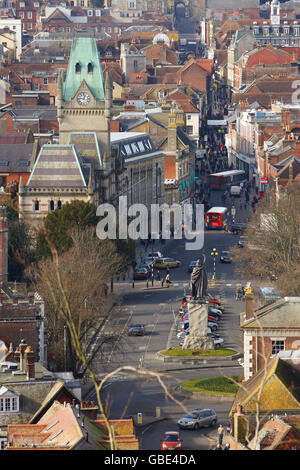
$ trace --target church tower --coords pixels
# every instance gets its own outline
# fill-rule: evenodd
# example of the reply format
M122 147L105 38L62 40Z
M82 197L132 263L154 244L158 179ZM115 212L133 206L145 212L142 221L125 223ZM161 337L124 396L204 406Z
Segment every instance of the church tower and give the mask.
M73 39L66 77L58 76L57 99L57 113L59 125L60 144L68 144L71 133L95 133L99 143L102 160L102 169L104 173L108 173L112 170L110 159L110 127L112 100L112 84L110 78L108 77L105 84L97 46L96 38L87 38L79 37Z

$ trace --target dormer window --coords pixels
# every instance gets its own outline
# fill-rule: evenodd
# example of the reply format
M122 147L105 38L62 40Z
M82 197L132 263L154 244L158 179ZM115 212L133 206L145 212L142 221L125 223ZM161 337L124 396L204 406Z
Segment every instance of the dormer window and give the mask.
M12 391L11 391L4 386L3 385L0 389L0 415L1 413L14 412L18 412L19 410L19 395Z
M93 65L90 61L88 64L88 73L93 73Z
M75 66L75 72L77 73L81 73L81 65L78 61Z

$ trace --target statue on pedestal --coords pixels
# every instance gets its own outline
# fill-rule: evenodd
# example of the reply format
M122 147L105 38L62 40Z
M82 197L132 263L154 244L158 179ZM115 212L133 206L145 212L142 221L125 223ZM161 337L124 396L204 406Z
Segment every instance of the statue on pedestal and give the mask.
M193 300L199 300L204 299L207 295L207 286L208 286L206 269L204 265L206 258L204 254L202 254L201 258L197 260L196 265L193 270L191 275L192 297Z
M208 284L207 275L204 264L206 259L204 254L202 254L201 258L197 260L196 265L193 270L191 276L192 301L189 304L189 323L190 333L186 336L182 347L183 349L198 350L209 350L214 349L214 343L211 337L207 335L208 309L206 300Z

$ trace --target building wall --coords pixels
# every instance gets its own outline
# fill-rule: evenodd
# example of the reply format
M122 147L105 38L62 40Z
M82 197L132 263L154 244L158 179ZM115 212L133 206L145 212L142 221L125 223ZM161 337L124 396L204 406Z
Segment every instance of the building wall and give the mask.
M244 370L245 380L247 380L265 365L265 358L268 362L272 358L271 354L272 340L285 340L285 350L297 350L300 339L300 328L298 332L286 330L275 330L271 332L267 331L264 331L262 336L260 331L244 331L244 357L245 361L244 366Z

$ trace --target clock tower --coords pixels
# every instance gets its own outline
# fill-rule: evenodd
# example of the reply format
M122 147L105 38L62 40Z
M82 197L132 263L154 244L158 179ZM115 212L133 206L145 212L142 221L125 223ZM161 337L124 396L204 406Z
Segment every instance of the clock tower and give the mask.
M73 39L66 76L59 75L58 79L57 94L57 114L59 126L59 132L60 144L68 144L71 133L94 133L97 137L101 155L102 165L102 170L106 174L111 172L110 145L110 125L112 101L112 84L108 74L105 84L97 46L96 38L89 38L79 37Z

